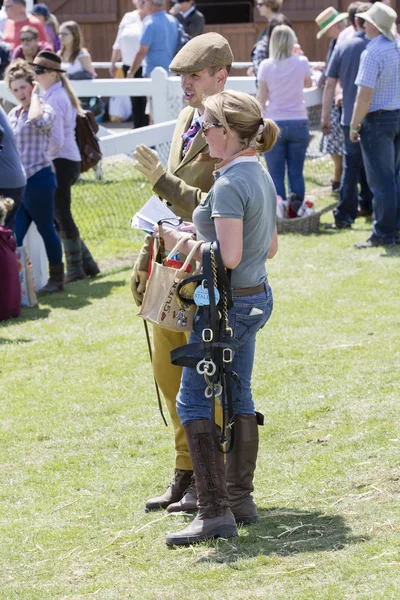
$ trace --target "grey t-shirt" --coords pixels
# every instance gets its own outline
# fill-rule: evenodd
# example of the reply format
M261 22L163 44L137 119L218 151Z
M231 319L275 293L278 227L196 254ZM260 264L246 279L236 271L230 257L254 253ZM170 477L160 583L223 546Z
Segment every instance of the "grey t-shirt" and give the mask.
M0 152L0 188L5 189L13 189L22 187L26 185L26 181L25 172L21 163L16 145L13 131L8 121L6 113L0 105L0 125L4 132L4 136L2 144L3 148Z
M358 89L355 83L359 67L360 58L369 41L365 36L365 32L359 32L350 39L336 45L335 49L330 59L325 76L336 79L340 79L343 90L343 106L341 124L345 126L349 126L351 121L354 106Z
M198 233L198 239L203 239L210 242L216 240L216 235L214 219L220 217L241 219L243 223L243 250L242 259L238 266L232 271L232 288L239 288L253 287L265 281L267 274L265 265L276 222L276 191L270 175L257 160L251 162L236 160L232 165L228 165L213 186L206 198L195 210L193 214L193 222Z

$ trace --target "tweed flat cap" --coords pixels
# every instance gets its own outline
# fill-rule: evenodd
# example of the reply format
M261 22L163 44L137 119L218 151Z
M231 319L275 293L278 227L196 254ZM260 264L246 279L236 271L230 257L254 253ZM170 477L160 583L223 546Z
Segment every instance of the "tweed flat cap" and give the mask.
M170 65L170 71L180 74L185 73L194 73L202 70L206 68L217 67L221 67L232 64L233 60L233 53L227 40L219 34L214 32L210 32L195 37L188 42L176 55Z

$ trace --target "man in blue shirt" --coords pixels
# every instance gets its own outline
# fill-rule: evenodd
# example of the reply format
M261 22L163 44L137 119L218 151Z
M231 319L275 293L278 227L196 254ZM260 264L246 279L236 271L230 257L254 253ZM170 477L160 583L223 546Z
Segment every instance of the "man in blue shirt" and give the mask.
M178 40L179 36L178 23L175 17L166 13L163 8L164 0L145 0L145 11L147 16L143 22L143 31L140 43L140 47L131 67L128 72L128 75L133 77L143 61L143 77L150 77L152 70L158 66L163 68L168 72L170 64L178 49Z
M373 204L375 218L372 229L372 234L366 242L356 244L356 248L367 248L384 245L391 245L400 241L399 235L400 227L400 48L394 29L397 17L394 10L380 2L376 2L367 12L361 15L365 20L366 37L371 40L362 55L356 82L358 92L350 126L350 139L354 142L360 142L368 182L374 197Z
M357 92L355 82L359 67L360 58L369 40L365 37L364 22L361 17L356 17L354 35L349 39L337 45L329 62L326 73L327 77L324 89L321 122L322 133L329 133L331 129L330 118L330 112L337 83L340 79L343 95L343 101L341 123L344 135L343 152L343 169L340 192L340 203L334 212L335 228L340 229L350 228L352 224L358 215L358 181L361 185L360 196L360 207L365 215L372 213L372 195L366 180L360 146L350 141L350 123ZM369 3L363 3L358 6L358 14L366 12L373 5Z

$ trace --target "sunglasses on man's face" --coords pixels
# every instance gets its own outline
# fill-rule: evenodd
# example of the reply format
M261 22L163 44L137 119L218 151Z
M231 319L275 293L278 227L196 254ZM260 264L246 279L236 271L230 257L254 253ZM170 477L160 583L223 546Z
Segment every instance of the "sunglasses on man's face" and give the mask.
M30 42L37 38L31 37L21 37L20 39L21 43L28 42Z
M47 69L44 68L39 66L35 66L37 67L33 67L34 73L37 75L42 75L47 72Z
M219 128L223 127L223 124L219 122L209 122L203 121L201 125L202 131L205 135L207 131L212 128Z

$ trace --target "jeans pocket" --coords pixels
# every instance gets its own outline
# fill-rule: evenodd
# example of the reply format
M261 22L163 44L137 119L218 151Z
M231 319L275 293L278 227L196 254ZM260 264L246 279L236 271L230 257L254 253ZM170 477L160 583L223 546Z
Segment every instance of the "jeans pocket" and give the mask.
M240 346L246 343L256 336L257 332L264 327L269 319L272 312L273 303L272 298L265 302L252 307L251 305L245 307L245 311L241 310L237 310L234 316L233 329L233 337L236 345ZM263 311L257 314L250 314L253 307Z

